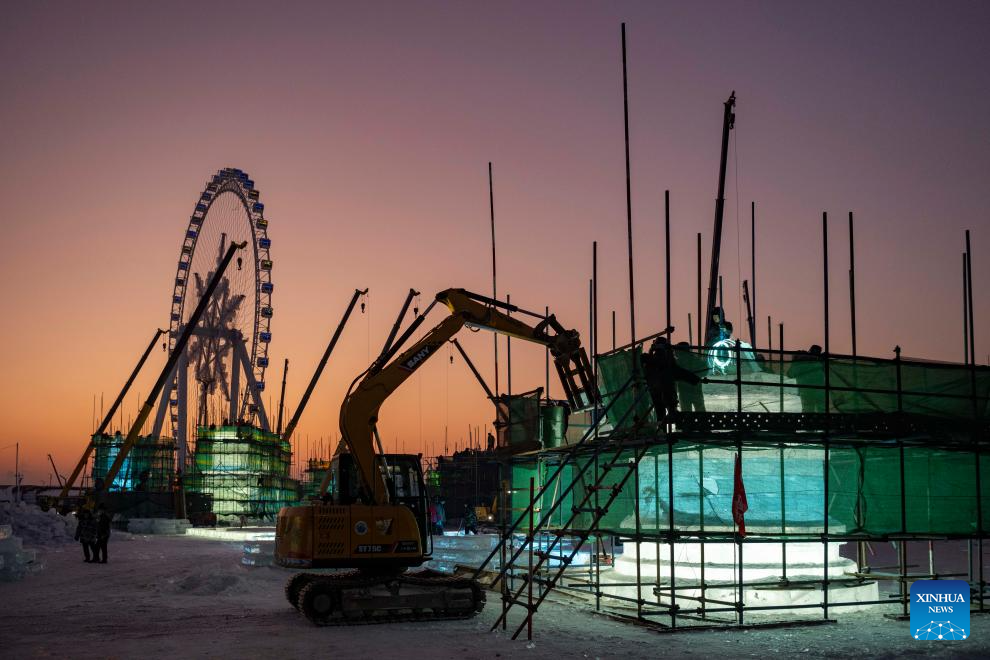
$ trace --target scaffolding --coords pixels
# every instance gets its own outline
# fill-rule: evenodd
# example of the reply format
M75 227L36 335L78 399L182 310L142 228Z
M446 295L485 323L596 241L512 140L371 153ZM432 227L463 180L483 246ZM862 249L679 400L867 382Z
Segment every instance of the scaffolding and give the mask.
M125 458L119 471L107 491L128 491L161 492L171 490L173 481L176 446L173 439L148 436L140 436L134 446ZM121 433L94 435L92 439L93 453L91 476L94 484L102 483L123 446L125 438Z
M252 426L198 426L193 469L185 478L185 487L188 492L205 494L212 498L213 513L219 516L226 515L274 521L280 508L294 504L300 500L299 482L290 477L291 447L279 435Z
M331 468L331 462L328 460L311 458L307 460L307 465L304 471L302 480L300 485L302 494L301 500L306 501L320 497L320 488L325 477ZM332 490L332 486L327 490Z
M505 628L514 609L524 612L514 635L532 627L533 613L554 588L582 596L591 607L662 628L778 622L821 622L837 611L887 604L889 612L907 615L912 580L954 577L970 581L974 611L988 611L985 541L990 522L990 458L982 450L990 436L990 368L902 359L898 348L893 360L754 348L730 338L707 348L678 345L672 354L676 364L702 378L700 384L649 381L644 375L638 346L601 355L598 360L603 401L593 424L577 442L513 458L504 503L511 516L503 521L502 542L486 560L501 559L492 585L501 590L503 611L495 625ZM654 404L677 390L681 407L668 415ZM964 564L935 552L946 545L967 551ZM878 565L888 542L894 546L893 566Z

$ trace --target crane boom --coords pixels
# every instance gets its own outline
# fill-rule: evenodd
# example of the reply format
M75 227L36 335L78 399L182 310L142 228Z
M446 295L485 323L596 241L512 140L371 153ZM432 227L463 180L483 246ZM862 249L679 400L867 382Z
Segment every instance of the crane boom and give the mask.
M715 311L719 277L719 266L725 197L725 182L729 134L734 127L735 116L733 112L736 99L733 91L724 106L719 177L717 194L708 292L706 314L704 320L704 335L699 331L699 336L703 336L706 344L711 343L719 327L711 322ZM699 319L699 328L702 321Z
M303 396L292 417L285 429L282 439L288 443L313 392L351 314L359 298L367 294L368 288L362 290L356 288L342 318L332 336Z
M231 242L207 287L176 342L172 352L146 400L140 410L112 464L104 477L104 490L109 491L127 456L137 441L141 429L153 410L156 399L165 385L174 367L185 350L186 346L236 251L245 247L247 242L237 243Z
M59 496L59 501L64 501L79 475L85 466L95 446L94 439L104 433L139 372L142 368L160 336L167 331L159 328L156 331L144 352L99 426L94 432L79 461L67 480L65 481Z

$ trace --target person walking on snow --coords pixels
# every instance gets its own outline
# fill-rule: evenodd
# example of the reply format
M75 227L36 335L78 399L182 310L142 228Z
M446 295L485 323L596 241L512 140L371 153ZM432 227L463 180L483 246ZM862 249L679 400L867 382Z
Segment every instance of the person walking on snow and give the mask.
M95 521L96 531L96 541L94 545L94 563L107 563L107 552L108 542L111 530L111 518L106 509L105 505L101 503L97 508L97 512Z
M96 521L91 511L86 508L81 508L77 513L77 525L74 538L82 544L84 555L84 562L91 563L95 560L96 549L95 545L96 539Z

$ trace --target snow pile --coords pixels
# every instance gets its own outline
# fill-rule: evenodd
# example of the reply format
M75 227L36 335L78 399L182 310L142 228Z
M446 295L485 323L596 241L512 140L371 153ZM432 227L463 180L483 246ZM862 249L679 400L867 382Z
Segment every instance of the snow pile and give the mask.
M0 582L9 582L18 580L24 577L26 573L43 569L43 564L37 560L37 550L23 548L22 539L13 535L11 525L3 524L0 528Z
M32 547L50 547L59 546L74 542L74 535L76 524L76 516L59 516L53 508L46 512L35 506L30 506L23 503L19 504L3 503L0 507L0 525L10 525L14 536L20 537L25 545Z

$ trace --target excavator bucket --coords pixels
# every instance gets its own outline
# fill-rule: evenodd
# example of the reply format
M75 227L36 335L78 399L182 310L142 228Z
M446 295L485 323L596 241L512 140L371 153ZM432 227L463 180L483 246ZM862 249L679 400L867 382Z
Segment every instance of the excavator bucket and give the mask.
M584 348L580 347L566 354L554 356L554 362L559 378L564 388L566 397L572 411L586 409L600 402L600 396L591 365Z

